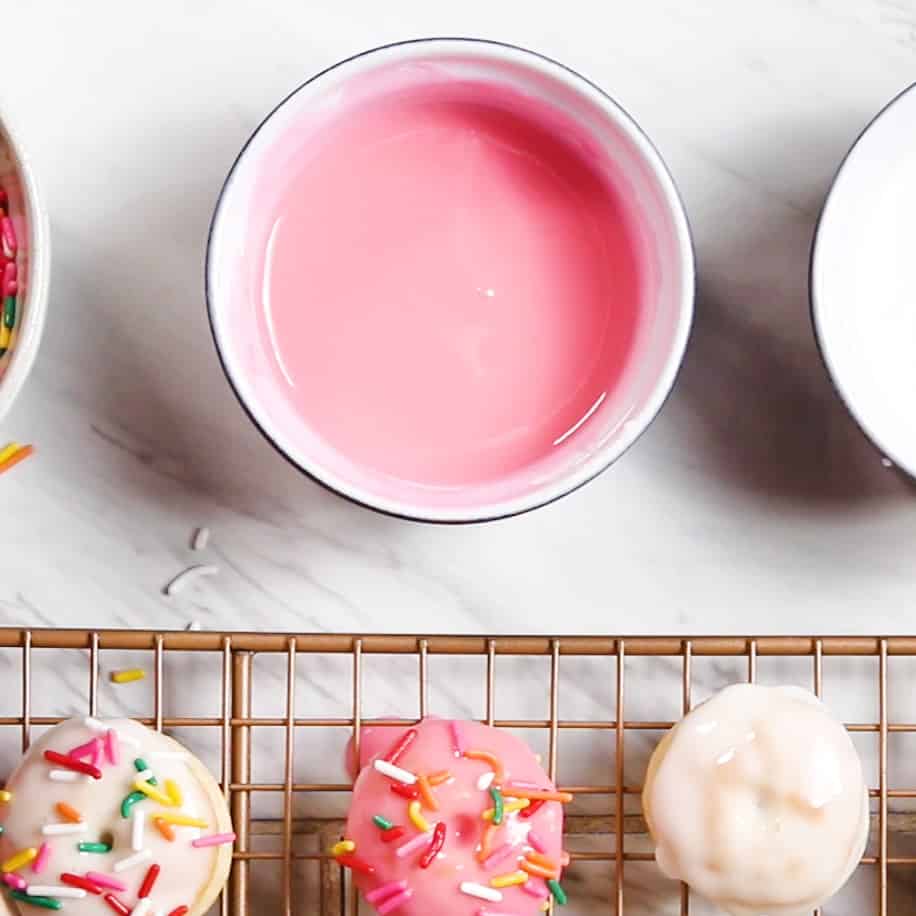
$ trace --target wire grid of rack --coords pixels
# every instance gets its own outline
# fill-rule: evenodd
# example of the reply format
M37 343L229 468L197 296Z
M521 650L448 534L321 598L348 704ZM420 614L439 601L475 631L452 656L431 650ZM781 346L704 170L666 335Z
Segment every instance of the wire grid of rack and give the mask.
M565 785L561 788L579 795L607 796L611 803L607 818L568 818L567 833L607 835L607 848L572 853L572 861L597 862L613 872L610 898L600 911L621 916L627 911L625 872L628 862L652 862L652 853L628 849L631 830L624 806L626 796L638 796L642 787L624 783L624 745L631 732L667 730L674 722L626 719L626 666L646 657L668 657L679 663L682 711L691 709L692 663L697 657L742 658L748 681L756 680L758 657L810 658L810 685L819 696L823 685L823 658L830 656L857 656L878 659L878 721L846 725L851 732L874 732L878 739L878 784L869 790L877 806L877 854L864 856L861 867L877 869L875 915L888 916L888 868L892 865L916 865L916 857L889 855L889 798L916 798L916 789L889 789L887 776L888 734L895 732L916 732L916 723L888 721L888 657L916 655L916 637L694 637L493 637L321 634L277 634L0 628L0 648L21 652L21 710L18 716L0 717L0 726L19 726L23 751L29 746L31 728L56 724L60 717L32 715L32 650L53 649L82 653L88 661L88 715L98 714L100 655L104 650L133 650L151 653L154 708L139 720L158 730L178 727L219 730L220 785L229 804L238 839L229 883L218 904L221 916L255 916L257 909L249 900L249 868L256 861L273 861L282 870L282 913L293 913L295 861L309 859L321 867L320 889L311 911L318 916L355 916L359 908L355 892L323 849L302 853L293 847L299 821L293 818L293 797L299 793L348 791L349 785L297 784L293 738L298 729L350 728L357 745L363 724L363 658L374 654L414 656L418 663L419 716L428 714L429 656L479 656L485 662L486 723L500 727L543 729L548 735L547 771L554 780L558 771L558 736L564 728L599 729L612 734L616 751L607 771L614 778L603 785ZM173 651L207 653L220 659L220 714L216 716L165 716L163 705L163 657ZM616 717L607 720L569 721L560 718L560 667L585 656L615 661ZM501 656L543 657L549 664L549 716L543 720L503 720L495 717L496 661ZM296 708L296 659L318 655L350 656L352 676L352 713L346 718L318 718ZM277 718L252 715L253 658L261 653L285 656L285 714ZM254 727L284 728L283 782L256 782L251 779L251 732ZM251 800L256 793L274 793L282 797L282 819L266 828L252 816ZM252 841L260 831L280 836L277 851L253 851ZM690 891L680 888L680 916L689 916L692 906ZM340 821L328 823L320 838L333 837ZM371 720L373 724L406 724L416 719Z

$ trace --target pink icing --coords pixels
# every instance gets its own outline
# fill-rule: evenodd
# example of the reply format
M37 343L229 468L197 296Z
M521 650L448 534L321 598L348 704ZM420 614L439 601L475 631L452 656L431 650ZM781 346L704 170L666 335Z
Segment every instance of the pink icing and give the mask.
M560 864L562 857L563 805L549 801L529 819L521 819L517 812L508 813L491 843L495 854L505 858L497 869L479 862L477 853L486 823L480 816L494 804L489 792L477 789L478 778L490 769L486 762L456 756L451 722L428 718L417 725L418 737L399 760L397 765L419 776L448 770L453 778L432 789L440 810L423 809L422 813L432 829L440 821L447 827L444 848L426 870L419 864L433 834L422 834L407 817L408 800L390 791L393 781L366 764L385 755L403 733L404 728L364 726L360 736L360 761L362 768L356 782L345 836L356 843L356 855L375 870L373 875L354 873L354 880L363 893L372 896L380 913L397 899L398 916L478 916L483 901L460 892L459 885L466 881L489 887L492 877L518 870L523 854L534 849L527 836L535 828L543 854ZM544 789L555 788L527 745L509 733L473 722L462 722L460 731L467 749L491 752L504 765L506 785L524 783ZM548 894L543 878L534 878L528 883L543 890L535 896L528 887L516 886L501 889L502 901L487 904L487 912L531 916L540 912L540 903ZM404 840L390 845L382 841L383 832L372 820L376 814L408 830ZM417 854L401 857L396 847L415 842ZM351 747L348 761L352 771L355 760Z

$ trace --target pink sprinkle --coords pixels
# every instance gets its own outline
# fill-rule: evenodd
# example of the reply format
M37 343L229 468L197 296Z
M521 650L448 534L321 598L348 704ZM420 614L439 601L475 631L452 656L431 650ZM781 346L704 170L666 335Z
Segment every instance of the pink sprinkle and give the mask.
M93 751L92 764L95 768L100 768L104 754L104 744L103 739L99 738L95 740L95 746Z
M51 848L47 842L43 842L40 846L37 854L31 865L32 871L37 874L42 872L46 867L51 856Z
M491 870L506 860L512 854L516 847L512 844L506 843L491 853L483 863L484 870Z
M16 890L24 891L27 886L27 882L19 874L12 872L3 874L2 878L5 883Z
M10 261L4 266L2 277L3 296L16 295L18 290L17 285L17 266L15 261Z
M105 751L109 763L113 765L118 765L120 758L119 751L118 736L116 730L110 729L106 732L105 739Z
M366 899L370 904L374 904L387 898L398 892L406 890L408 885L407 880L400 880L396 881L392 881L370 892L365 895Z
M214 846L227 844L235 842L236 835L233 831L228 833L214 834L201 837L192 841L191 845L197 848Z
M532 829L527 836L527 842L538 852L544 854L547 850L543 841Z
M413 891L408 889L390 899L377 908L378 916L385 916L402 906L405 903L413 896Z
M549 895L547 888L540 883L530 878L525 884L521 885L523 891L524 891L530 895L539 899L546 899Z
M456 756L461 757L464 753L466 746L463 730L460 721L452 720L450 724L454 752Z
M404 858L425 846L428 846L432 838L432 834L428 832L422 833L412 839L406 843L397 848L396 855L399 858Z
M83 759L94 756L97 747L100 742L99 738L94 738L89 741L81 745L74 748L68 752L67 756L74 759Z
M0 220L0 237L2 237L2 243L4 251L10 257L16 254L18 246L15 230L11 219L7 216L3 216L2 220Z
M116 878L103 873L99 873L90 871L86 873L86 878L98 886L108 888L117 891L122 892L127 890L127 885Z

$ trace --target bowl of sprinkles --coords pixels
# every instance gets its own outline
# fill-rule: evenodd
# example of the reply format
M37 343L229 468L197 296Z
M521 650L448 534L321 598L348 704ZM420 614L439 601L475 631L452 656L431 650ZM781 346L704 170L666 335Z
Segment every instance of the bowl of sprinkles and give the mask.
M6 117L0 113L0 418L6 415L25 383L37 354L46 314L50 258L48 222L34 175L23 149Z

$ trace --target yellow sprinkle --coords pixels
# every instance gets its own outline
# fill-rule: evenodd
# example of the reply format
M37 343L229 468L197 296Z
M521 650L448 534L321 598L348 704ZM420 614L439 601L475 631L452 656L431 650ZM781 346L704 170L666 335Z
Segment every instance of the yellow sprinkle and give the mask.
M154 816L169 824L180 826L194 827L202 829L208 827L208 823L204 820L173 812L157 812Z
M550 906L550 902L551 901L547 900L540 905L540 908L541 912L546 912L549 910Z
M0 451L0 464L4 463L8 459L19 450L20 446L17 442L11 442Z
M129 670L116 671L112 672L110 677L112 682L120 684L128 683L145 679L146 673L143 669L127 669Z
M172 799L167 795L161 792L144 780L136 780L133 785L135 789L141 792L151 799L161 804L171 807L176 807Z
M424 833L429 832L432 828L423 816L421 812L421 805L418 799L409 802L408 807L408 817L417 829Z
M11 330L5 326L0 327L0 349L9 349L10 344Z
M37 854L37 849L32 847L23 849L16 853L0 865L0 871L7 872L12 872L21 868L36 858Z
M493 888L505 888L526 883L529 877L527 873L523 871L516 872L498 876L491 879L490 883Z
M181 807L183 803L183 799L181 790L177 783L172 779L166 779L164 785L165 791L171 801L173 806L177 807Z
M0 803L7 803L11 801L13 797L12 793L7 790L0 790Z
M521 799L504 804L504 815L510 813L521 810L528 807L531 803L529 799ZM491 808L484 811L482 815L483 819L489 821L493 819L495 813L494 809Z
M356 844L351 840L341 840L333 845L330 850L331 855L335 857L355 852L356 848Z

